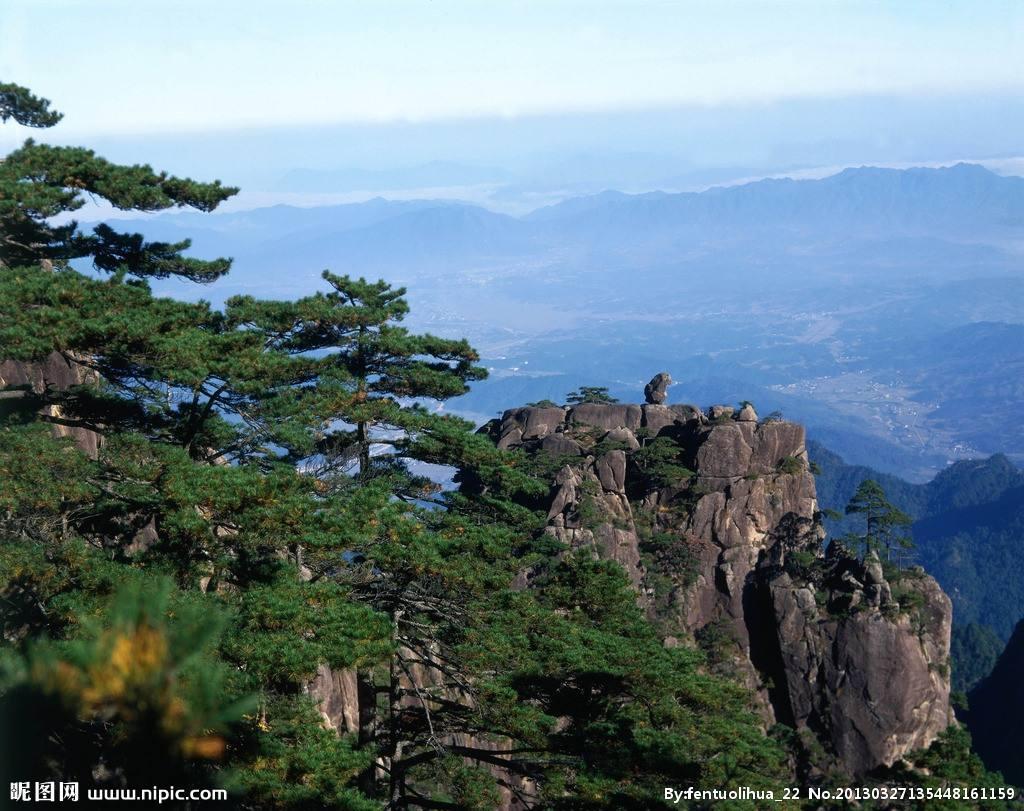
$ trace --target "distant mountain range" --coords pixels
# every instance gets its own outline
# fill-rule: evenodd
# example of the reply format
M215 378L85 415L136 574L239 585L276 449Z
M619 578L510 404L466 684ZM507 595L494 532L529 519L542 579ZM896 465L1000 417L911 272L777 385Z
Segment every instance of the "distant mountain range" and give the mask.
M1024 399L1024 179L997 175L975 164L936 169L853 168L820 180L767 180L695 193L626 194L613 191L572 199L519 218L454 201L373 199L364 203L303 209L283 206L219 215L178 214L117 224L162 239L193 238L195 253L234 256L232 275L201 292L215 302L240 291L269 296L298 295L318 288L321 269L385 279L408 288L414 327L467 337L482 351L493 377L448 407L481 419L517 400L558 399L578 385L606 385L614 391L635 392L641 377L666 368L680 383L672 396L704 403L729 399L754 399L761 411L780 409L848 459L924 482L949 461L1000 452L1024 463L1024 422L1006 418ZM165 283L159 289L177 295L197 295L185 287Z
M565 246L567 241L588 244L605 241L613 234L631 244L644 243L654 237L692 239L708 232L727 233L741 227L757 229L787 227L832 234L856 227L858 237L866 229L874 238L897 233L931 232L939 227L970 233L974 239L1005 236L1024 226L1024 178L999 176L977 165L961 163L947 168L886 169L861 166L820 180L768 179L737 186L717 187L701 192L627 194L611 190L540 208L521 218L491 212L480 207L443 200L396 201L376 198L366 202L314 208L280 206L224 215L167 215L151 222L227 235L264 227L268 239L317 229L319 238L328 240L353 231L348 244L360 244L373 265L388 264L404 255L405 239L419 246L445 250L454 235L462 245L474 245L481 256ZM343 256L345 245L335 250Z
M658 226L698 224L718 229L742 225L759 226L789 224L841 229L852 221L887 231L947 223L958 227L1019 227L1024 221L1024 178L998 176L979 165L962 163L946 168L915 168L903 170L869 167L848 169L820 180L767 179L738 186L713 188L701 193L655 193L632 195L611 192L572 200L535 211L527 219L546 222L575 220L615 225L616 229Z

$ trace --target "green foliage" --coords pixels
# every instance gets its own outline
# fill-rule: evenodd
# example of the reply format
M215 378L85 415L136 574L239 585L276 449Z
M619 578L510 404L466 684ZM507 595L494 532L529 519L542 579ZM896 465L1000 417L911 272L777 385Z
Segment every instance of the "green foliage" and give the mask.
M1005 641L1018 620L1024 613L1024 581L1016 574L1024 565L1024 547L1018 541L1024 534L1024 473L1001 454L985 459L960 461L946 468L928 484L914 484L864 467L845 464L841 458L810 442L809 451L825 472L815 480L820 504L824 507L841 508L864 479L874 479L882 485L890 502L916 519L913 528L916 559L953 599L955 625L977 623L989 626ZM860 529L861 515L853 515L839 520L827 519L830 535Z
M567 466L578 465L585 459L578 454L558 454L542 452L529 456L525 465L533 476L545 481L552 481L557 474Z
M57 125L63 116L58 112L50 109L50 102L31 93L27 88L11 83L0 83L0 123L5 123L11 119L24 126L41 128L45 128Z
M349 598L346 588L328 580L308 584L289 578L283 578L278 582L254 585L229 601L236 607L232 636L224 641L223 648L226 658L244 667L248 675L260 685L270 685L282 688L312 679L321 663L337 669L353 667L377 660L391 653L390 626L385 616Z
M90 236L80 231L73 220L55 226L52 219L78 211L89 198L101 199L122 210L158 211L187 205L208 212L238 191L215 182L206 184L154 172L148 165L122 166L104 160L88 149L39 144L30 139L0 161L0 264L12 267L42 263L65 268L71 260L90 258L97 269L120 275L181 276L199 281L209 281L226 272L231 262L221 259L206 262L182 256L189 244L145 243L140 234L120 234L108 226L100 225ZM0 120L38 128L52 127L63 116L49 109L49 101L35 96L27 89L14 84L0 84Z
M696 640L700 649L706 657L709 666L712 672L725 677L734 677L736 672L736 656L739 644L736 638L735 632L728 620L723 618L719 618L712 621L696 632Z
M966 715L966 720L976 745L977 751L989 768L997 770L1016 786L1024 785L1024 752L1015 743L1024 715L1021 697L1021 673L1024 669L1024 620L1017 625L1007 644L991 672L973 688L970 694L970 710Z
M879 782L936 789L953 788L985 788L997 790L1008 786L999 774L988 771L980 759L971 749L971 739L965 728L957 723L944 730L928 749L916 751L878 776ZM962 799L933 799L911 801L906 807L925 809L942 809L952 811L967 808L990 809L1019 808L1021 804L1004 800L966 801Z
M180 276L198 281L210 281L225 273L231 262L223 259L206 262L182 256L189 244L146 243L140 235L121 234L102 225L91 234L82 233L74 220L62 225L51 225L53 218L76 211L84 205L88 195L125 210L157 211L187 205L208 211L238 191L216 183L204 184L155 172L148 165L122 166L110 163L88 149L38 144L30 139L0 162L0 228L5 236L0 243L0 261L11 267L45 261L64 268L74 259L91 259L99 270L136 275Z
M465 393L469 382L486 378L486 370L474 364L479 357L466 341L413 334L398 324L408 312L404 288L392 288L383 281L372 282L324 272L323 277L331 289L291 304L239 296L227 301L226 323L265 342L289 358L300 356L309 368L304 384L316 383L315 390L289 391L291 397L307 399L306 407L348 427L325 427L318 435L317 450L343 468L354 463L364 480L390 469L393 459L383 458L380 465L370 453L371 445L389 446L400 456L419 432L441 424L441 419L423 409L403 406L398 399L423 398L442 400Z
M107 785L128 777L139 782L174 777L206 783L212 778L209 766L225 757L225 734L251 704L231 695L228 670L214 658L214 648L223 627L222 615L192 596L175 592L167 579L136 575L129 578L104 605L103 612L84 617L67 639L30 641L13 674L9 672L0 702L0 713L8 724L27 715L33 721L20 726L19 747L8 767L13 780L54 774L93 783L95 764L103 762Z
M417 785L440 785L445 787L436 798L436 802L451 803L450 807L475 811L488 811L501 805L501 796L498 785L489 771L479 766L468 763L458 755L452 754L410 768L410 782Z
M685 483L696 475L682 463L680 446L669 437L658 437L651 439L645 439L642 447L633 453L631 460L650 484L656 487L666 487Z
M274 695L267 699L256 712L247 716L245 724L238 732L235 743L241 764L228 774L224 785L240 799L244 797L245 807L260 809L288 809L292 811L334 808L350 811L367 811L381 807L356 787L357 777L372 765L373 751L368 748L359 749L350 735L341 737L323 726L320 714L313 701L307 697L290 695Z
M541 787L544 807L624 808L644 806L665 782L732 785L766 785L782 773L782 751L759 730L742 687L701 672L701 654L689 648L665 648L637 607L634 594L619 567L581 555L568 558L553 570L545 586L529 592L509 593L500 604L501 613L486 635L475 635L463 649L464 657L490 663L496 677L488 686L488 712L504 714L508 728L521 728L524 741L516 748L523 772L543 763L547 776Z
M780 459L777 465L777 470L781 473L791 475L800 475L806 468L806 464L804 460L798 457L790 456Z
M919 634L926 625L925 611L927 606L925 597L915 583L916 578L909 572L901 573L889 570L886 574L891 587L891 591L894 602L899 605L899 612L910 617L912 625Z
M666 574L670 574L677 583L686 588L694 584L699 573L699 558L690 542L679 533L667 532L653 532L641 542L641 552L652 567Z
M919 560L954 599L954 624L980 623L989 626L1004 640L1009 637L1015 624L1024 613L1024 580L1018 575L1024 563L1024 547L1020 542L1024 534L1024 487L1016 487L984 505L959 509L920 520L914 525L914 533L919 552Z
M963 625L954 625L951 638L952 686L954 690L966 693L991 672L1004 646L1002 641L994 631L986 626L974 623Z
M794 549L786 551L785 560L785 569L791 576L802 582L812 582L823 570L824 562L820 556L816 554L814 550L806 549Z
M19 426L0 420L0 479L5 485L0 491L0 533L9 538L28 537L40 540L50 539L61 534L68 514L80 515L91 507L101 493L88 482L97 466L81 452L70 439L54 439L51 432L44 425L32 424ZM61 510L50 510L51 505L63 505Z
M581 386L580 388L568 394L566 399L568 403L575 404L588 403L607 404L618 403L617 399L609 395L607 387L585 386Z
M608 517L601 505L601 498L602 492L600 484L592 479L584 479L579 487L580 495L577 516L580 526L586 529L594 530L603 523L607 523Z
M696 583L700 569L700 554L693 542L681 531L666 530L663 522L658 518L675 517L671 512L665 516L638 510L634 514L634 524L639 540L639 549L641 561L646 571L646 584L653 592L654 599L659 615L671 616L676 608L685 598L687 592ZM664 629L667 635L678 633L678 629L669 622Z

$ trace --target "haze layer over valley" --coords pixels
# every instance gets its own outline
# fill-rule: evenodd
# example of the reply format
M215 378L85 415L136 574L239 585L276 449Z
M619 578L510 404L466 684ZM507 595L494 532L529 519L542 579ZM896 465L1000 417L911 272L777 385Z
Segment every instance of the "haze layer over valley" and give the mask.
M600 194L576 197L517 216L451 200L384 200L308 208L278 206L210 216L170 215L118 225L143 231L150 240L192 237L196 254L235 256L235 272L201 293L215 302L239 292L260 296L296 296L318 288L321 269L385 279L408 287L415 327L447 336L466 336L481 350L492 379L447 407L482 422L512 403L562 398L578 385L607 385L613 394L635 391L650 369L669 368L678 382L669 395L673 400L710 403L752 399L762 413L777 410L807 423L811 437L853 461L922 481L951 461L1003 451L1019 464L1024 458L1024 430L1009 412L1024 394L1024 179L963 163L941 168L850 168L819 180L770 179L695 193ZM197 294L162 282L157 288L180 296Z

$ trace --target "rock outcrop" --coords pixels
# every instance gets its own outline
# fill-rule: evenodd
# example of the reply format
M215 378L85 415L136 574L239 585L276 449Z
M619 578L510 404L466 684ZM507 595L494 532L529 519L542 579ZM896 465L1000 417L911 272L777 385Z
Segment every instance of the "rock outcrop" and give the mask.
M925 747L952 722L949 700L949 642L951 627L951 603L935 581L916 568L900 575L899 588L906 605L899 605L876 557L863 563L833 543L825 560L816 559L809 570L803 565L781 566L758 583L760 606L773 618L776 633L767 635L756 650L755 665L772 677L771 700L777 719L830 745L830 750L845 770L855 776L894 762L909 751Z
M672 382L671 376L666 372L659 372L645 387L644 392L646 404L662 404L667 398L667 390Z
M28 394L43 395L48 388L61 391L88 382L93 375L83 367L70 361L62 353L53 352L42 362L27 362L7 360L0 361L0 410L6 399L10 404ZM56 435L71 437L82 450L94 458L98 455L101 438L96 432L83 428L62 424L59 409L50 405L42 407Z
M759 422L753 407L714 406L707 413L693 406L663 404L667 375L659 375L647 386L645 405L584 403L572 407L514 408L483 428L501 448L519 448L546 461L553 473L546 531L570 549L583 549L621 564L638 591L638 599L670 645L684 640L727 639L727 666L754 691L767 725L778 722L792 726L810 754L808 769L838 768L854 777L893 763L909 751L928 745L953 720L949 705L950 601L933 580L919 570L887 575L877 556L862 562L834 543L825 555L813 479L806 457L804 428L775 418Z

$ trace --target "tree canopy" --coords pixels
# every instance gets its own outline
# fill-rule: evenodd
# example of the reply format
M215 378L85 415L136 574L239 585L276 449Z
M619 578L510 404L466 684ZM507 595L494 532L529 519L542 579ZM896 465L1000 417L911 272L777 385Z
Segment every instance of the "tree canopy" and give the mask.
M589 386L581 386L580 388L571 392L567 396L567 402L571 404L593 403L604 404L612 404L619 401L610 395L607 387Z
M189 256L189 242L161 243L101 225L87 233L64 219L93 195L125 210L156 211L183 206L211 212L236 189L109 162L86 149L27 142L0 163L0 358L6 383L0 394L0 709L3 729L32 729L17 745L5 735L2 767L12 780L79 779L85 786L220 785L230 788L235 806L249 809L492 808L503 796L550 808L646 808L665 784L767 785L784 774L783 752L762 730L743 687L707 672L696 648L664 648L619 566L551 546L531 505L549 488L517 454L498 450L470 424L435 408L486 375L468 342L407 331L404 289L325 272L323 291L285 302L238 296L219 308L154 296L148 280L172 276L207 284L230 270L230 259ZM0 84L0 119L35 128L55 125L61 116L24 88ZM447 492L421 473L421 463L450 465L464 486ZM543 561L548 574L531 589L515 586L517 573ZM322 691L356 710L331 718Z

